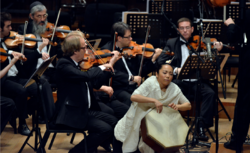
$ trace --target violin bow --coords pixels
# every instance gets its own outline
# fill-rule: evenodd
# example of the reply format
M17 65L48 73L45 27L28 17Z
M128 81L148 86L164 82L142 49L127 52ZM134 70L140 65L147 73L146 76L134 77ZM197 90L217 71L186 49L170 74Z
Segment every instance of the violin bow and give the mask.
M117 36L118 38L118 33L116 31L114 34L114 38L113 42L114 40L113 45L113 50L115 50L116 46ZM109 85L111 88L112 84L112 76L109 80Z
M24 44L25 40L25 37L28 23L28 21L25 21L24 30L23 39L22 46L21 53L24 54L24 48L25 44L24 46L25 42ZM20 59L20 64L23 65L23 61L21 60Z
M60 7L57 17L56 22L54 27L53 32L51 39L51 42L53 42L53 40L56 30L57 25L61 11L61 9ZM51 47L51 43L49 46L48 53L49 55L50 53Z
M148 26L145 39L145 47L143 49L142 56L140 64L139 72L138 75L141 76L142 66L144 58L145 48L146 50L146 45L148 38L151 26L149 24Z

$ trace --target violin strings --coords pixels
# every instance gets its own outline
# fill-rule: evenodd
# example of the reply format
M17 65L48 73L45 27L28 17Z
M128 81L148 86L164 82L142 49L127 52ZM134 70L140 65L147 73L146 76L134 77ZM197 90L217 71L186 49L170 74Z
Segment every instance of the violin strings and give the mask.
M88 46L91 50L93 53L93 54L97 55L97 56L101 61L104 65L105 63L102 59L94 50L92 46L87 40L87 39L84 38L84 39Z

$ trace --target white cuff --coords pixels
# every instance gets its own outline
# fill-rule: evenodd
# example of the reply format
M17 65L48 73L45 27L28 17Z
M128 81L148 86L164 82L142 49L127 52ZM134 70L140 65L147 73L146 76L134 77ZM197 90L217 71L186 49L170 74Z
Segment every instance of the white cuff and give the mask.
M101 65L101 66L98 67L101 68L102 71L106 69L105 67Z

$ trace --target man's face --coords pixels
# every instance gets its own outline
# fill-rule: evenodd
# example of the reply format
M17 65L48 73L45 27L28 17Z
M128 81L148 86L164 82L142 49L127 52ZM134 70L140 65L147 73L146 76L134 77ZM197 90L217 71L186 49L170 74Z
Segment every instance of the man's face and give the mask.
M188 41L188 40L191 36L193 32L194 28L192 27L191 26L190 22L186 21L182 21L184 22L180 22L178 26L178 31L179 31L181 35L183 35L184 38Z
M31 15L30 13L30 18L38 25L42 26L46 23L44 22L47 21L47 15L48 17L46 10L47 9L44 10L39 12L35 12L34 15Z
M11 25L11 21L6 21L5 20L3 29L1 28L0 27L1 35L0 33L1 37L2 38L8 36L10 32L12 29Z
M80 38L80 41L81 47L79 51L75 52L76 55L77 53L77 58L79 61L83 60L84 56L86 52L86 44L84 39L82 38Z
M129 46L130 42L132 41L131 32L130 30L126 30L126 31L123 37L118 36L120 37L119 40L122 46L122 47L126 47Z

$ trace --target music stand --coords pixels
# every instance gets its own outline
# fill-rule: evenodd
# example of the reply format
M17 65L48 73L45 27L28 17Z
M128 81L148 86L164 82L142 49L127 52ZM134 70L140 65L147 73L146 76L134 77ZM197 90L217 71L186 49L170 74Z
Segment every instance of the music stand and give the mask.
M97 50L102 39L100 38L98 39L89 40L89 42L94 49L95 50Z
M32 119L32 125L33 127L28 137L27 138L19 151L19 153L21 153L26 144L27 144L35 151L37 151L38 147L37 146L38 144L37 139L39 135L39 138L40 142L42 141L40 129L38 126L38 116L39 108L40 104L44 103L44 100L41 91L42 93L42 85L40 81L40 78L44 72L48 67L51 62L55 59L56 55L54 55L54 56L47 60L42 63L36 70L28 80L24 86L24 88L25 88L34 83L35 81L37 85L37 93L38 93L37 97L38 103L36 108L35 109ZM35 140L34 149L28 142L29 138L31 137L33 132L35 132Z
M228 56L228 54L224 54L218 55L218 59L216 54L214 55L217 57L213 57L213 61L212 62L208 59L204 60L206 62L204 63L200 63L196 61L198 61L198 57L196 55L192 55L192 57L189 56L185 62L180 72L177 77L177 79L197 79L197 70L198 68L200 72L200 77L198 80L201 78L206 79L215 79L216 75L219 70L219 68L223 68ZM198 141L198 139L196 135L196 129L198 126L199 122L203 122L203 125L205 125L202 119L200 116L200 102L198 102L199 98L197 98L198 93L197 93L199 90L197 86L198 91L197 89L195 98L196 108L196 112L195 119L190 128L187 137L187 148L185 149L188 149L188 136L192 129L195 124L195 130L192 141L192 146L194 146ZM215 121L216 127L216 143L218 140L218 115L216 115L216 123ZM215 140L208 128L205 126L205 127L213 141L215 141ZM205 55L200 55L203 59L207 56ZM199 143L202 145L207 145L209 144L203 143ZM217 81L215 81L215 86L217 85ZM219 110L217 110L218 104L217 103L216 112ZM217 88L215 92L216 94L217 92ZM224 108L222 104L220 103L223 108Z

